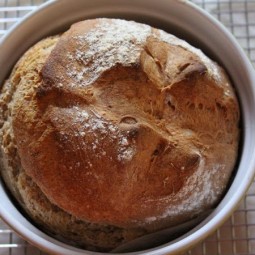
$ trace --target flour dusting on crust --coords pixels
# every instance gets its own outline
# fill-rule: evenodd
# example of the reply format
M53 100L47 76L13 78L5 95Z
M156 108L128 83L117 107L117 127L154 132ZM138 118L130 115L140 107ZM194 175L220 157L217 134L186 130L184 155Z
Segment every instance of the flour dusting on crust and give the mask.
M76 50L75 55L69 55L70 60L76 59L83 67L80 71L74 65L70 65L68 72L69 77L75 77L77 83L84 85L92 83L99 77L101 73L119 64L129 66L139 61L141 48L145 43L147 38L151 33L151 27L144 25L117 19L115 20L108 21L101 19L97 26L88 33L84 35L75 36L74 39L76 39L78 43L78 47ZM86 50L83 49L84 45L87 46Z
M96 157L100 158L103 156L108 155L106 151L102 149L102 144L106 138L113 144L116 145L116 150L117 160L123 163L130 161L136 153L135 144L131 141L129 141L127 137L127 133L120 130L118 126L113 124L113 123L108 121L98 114L100 113L93 110L88 111L79 109L76 105L74 108L76 117L75 122L81 124L85 128L76 135L80 137L85 139L88 134L89 136L93 135L94 139L92 143L87 143L86 146L89 146L92 151L94 151Z

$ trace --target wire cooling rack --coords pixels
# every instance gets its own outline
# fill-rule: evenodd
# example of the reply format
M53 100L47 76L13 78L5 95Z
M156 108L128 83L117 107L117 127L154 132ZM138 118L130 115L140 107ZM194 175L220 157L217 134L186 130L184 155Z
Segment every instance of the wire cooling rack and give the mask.
M212 235L204 241L185 254L188 255L248 255L255 254L255 182L253 182L245 197L242 201L239 207L228 221ZM205 9L222 22L235 36L255 67L255 0L193 0L194 3ZM47 0L0 0L0 37L23 16ZM47 255L23 240L5 224L0 220L0 255Z

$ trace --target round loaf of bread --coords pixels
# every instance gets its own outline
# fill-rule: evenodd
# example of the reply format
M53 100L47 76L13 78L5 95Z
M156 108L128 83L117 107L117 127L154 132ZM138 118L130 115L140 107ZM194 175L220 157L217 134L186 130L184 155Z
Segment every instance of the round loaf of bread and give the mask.
M149 26L130 21L111 19L94 19L76 23L64 34L44 39L27 51L17 64L3 87L0 100L1 108L1 172L7 186L23 209L35 223L47 232L59 239L87 249L106 251L142 235L182 223L217 205L224 194L236 163L239 140L239 109L238 102L230 82L223 69L197 49L172 35Z

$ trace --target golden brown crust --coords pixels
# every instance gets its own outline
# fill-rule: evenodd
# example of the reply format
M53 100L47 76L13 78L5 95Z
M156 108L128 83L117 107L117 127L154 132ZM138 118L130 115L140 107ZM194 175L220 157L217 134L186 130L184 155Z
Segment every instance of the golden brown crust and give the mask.
M127 228L141 226L159 228L164 224L173 225L215 205L219 200L225 189L235 163L238 146L238 131L239 112L237 100L224 72L215 64L189 46L188 48L178 39L172 43L161 36L161 31L131 22L100 19L78 23L62 36L41 69L41 80L32 87L25 86L18 88L19 92L13 102L13 128L22 165L27 173L40 188L50 201L77 218L100 224L108 224ZM147 30L146 34L133 38L128 31L135 27L138 33ZM114 38L118 25L125 25L121 32L119 40ZM97 53L96 48L105 55Z

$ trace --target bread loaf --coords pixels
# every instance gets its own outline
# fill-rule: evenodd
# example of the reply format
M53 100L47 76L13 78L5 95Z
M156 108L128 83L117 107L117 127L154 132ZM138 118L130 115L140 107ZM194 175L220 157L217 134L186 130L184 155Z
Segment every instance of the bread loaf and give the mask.
M23 209L36 225L60 240L91 250L107 251L136 237L184 222L217 205L225 192L236 163L239 141L239 108L237 99L228 77L222 68L188 43L158 29L131 21L104 18L78 22L63 34L43 39L25 53L16 65L3 87L0 100L1 110L1 172L7 186Z

